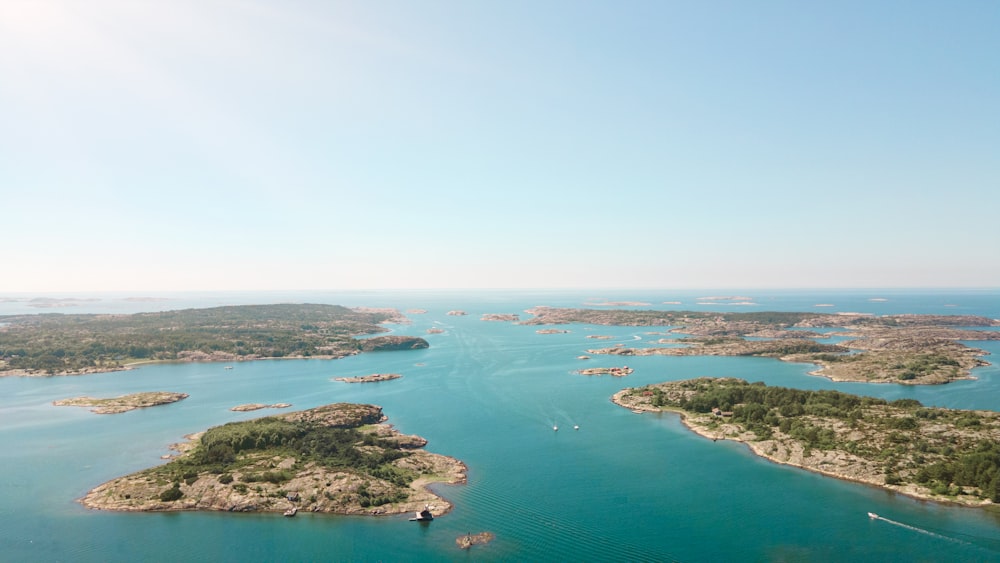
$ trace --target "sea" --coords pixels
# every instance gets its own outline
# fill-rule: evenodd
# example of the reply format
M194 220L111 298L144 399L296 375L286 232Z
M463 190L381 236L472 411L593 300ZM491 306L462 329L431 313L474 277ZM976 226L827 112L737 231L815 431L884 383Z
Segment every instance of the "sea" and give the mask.
M130 371L79 376L0 379L0 562L56 561L690 561L1000 561L1000 512L915 500L871 486L836 479L760 459L739 443L707 440L687 430L674 414L636 414L609 402L621 388L706 376L727 376L804 389L831 389L888 399L913 398L927 405L964 409L1000 410L1000 368L995 364L973 370L976 379L939 386L839 383L807 374L814 367L764 358L686 357L628 357L634 373L624 378L578 375L579 368L621 366L623 357L606 356L578 359L589 347L653 345L664 328L563 325L567 333L537 334L542 327L480 320L482 314L520 314L535 306L714 311L791 311L981 315L1000 319L1000 289L925 290L751 290L395 291L0 295L0 314L119 313L245 304L304 302L398 308L411 323L386 325L392 333L423 336L429 349L365 354L337 360L295 359L237 362L146 365ZM216 512L122 513L87 510L76 500L106 480L162 463L170 445L208 427L283 411L232 412L231 406L255 402L289 402L294 411L340 401L379 404L397 430L427 438L427 450L462 459L469 467L467 484L436 486L434 491L454 503L453 511L428 523L409 522L407 516L353 517L301 513L296 517ZM52 406L55 400L84 395L103 397L157 390L189 393L189 398L173 404L112 415L97 415L84 408ZM349 385L332 378L398 372L401 380ZM496 534L493 542L461 551L455 539L484 531ZM1000 358L1000 342L970 342L978 347ZM466 310L467 316L448 316L451 310Z

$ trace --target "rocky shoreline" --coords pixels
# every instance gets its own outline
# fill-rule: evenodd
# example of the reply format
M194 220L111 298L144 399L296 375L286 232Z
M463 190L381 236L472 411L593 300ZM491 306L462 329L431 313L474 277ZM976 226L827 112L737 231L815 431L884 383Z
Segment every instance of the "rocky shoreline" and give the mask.
M278 403L272 404L252 403L250 404L244 404L232 407L230 410L236 412L246 412L264 409L281 409L288 408L292 406L290 403Z
M287 449L246 450L237 453L222 470L201 470L195 462L206 457L204 439L214 430L237 424L256 424L252 421L234 423L191 436L193 442L177 449L182 452L168 464L124 476L95 487L79 501L90 509L118 511L183 511L200 510L242 512L284 512L289 510L348 515L385 515L413 513L429 505L437 517L452 509L451 503L429 490L428 485L435 483L461 484L466 482L467 466L457 459L424 451L425 440L417 436L403 435L386 423L380 407L372 405L335 404L256 420L294 423L294 428L331 428L357 431L363 440L354 446L363 455L375 455L379 451L397 450L391 465L397 473L417 475L404 487L357 468L327 465L320 460L289 453Z
M761 437L744 423L732 421L732 412L723 412L716 408L706 413L674 406L655 406L652 397L669 395L674 399L681 395L694 396L686 387L711 379L671 382L620 391L613 395L612 402L637 414L667 412L677 413L683 424L698 435L713 440L729 440L744 443L755 454L775 463L792 466L828 476L878 487L923 500L974 507L986 507L995 505L987 493L975 487L944 483L938 484L936 489L913 480L922 465L929 464L933 453L927 453L924 446L916 446L923 451L913 452L898 446L905 440L915 442L937 433L945 443L1000 439L1000 414L983 411L950 411L946 409L926 409L933 417L945 413L956 413L967 420L982 421L968 428L940 423L926 425L919 421L910 439L898 430L874 431L863 425L850 428L834 420L825 420L821 417L807 417L810 423L838 437L849 446L820 448L776 429L769 436ZM871 419L886 418L893 427L905 427L899 421L905 418L908 424L911 418L905 411L875 405L863 416ZM899 451L892 457L898 461L896 465L886 464L884 450ZM864 443L869 451L849 451L851 443ZM718 381L740 381L723 379Z
M143 392L112 398L96 398L85 396L54 401L53 406L69 406L92 407L91 412L98 414L116 414L138 409L173 403L187 398L189 395L185 393L165 392L160 391L156 392Z

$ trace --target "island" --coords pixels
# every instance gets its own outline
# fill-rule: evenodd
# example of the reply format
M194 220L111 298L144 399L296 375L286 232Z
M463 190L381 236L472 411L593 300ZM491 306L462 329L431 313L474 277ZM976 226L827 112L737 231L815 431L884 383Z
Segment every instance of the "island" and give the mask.
M281 358L339 358L365 352L425 348L429 345L423 338L397 335L355 338L387 331L381 323L404 321L397 311L381 309L354 309L333 305L309 304L231 306L124 315L110 314L47 314L0 316L0 375L38 376L83 374L123 370L145 362L188 361L208 362Z
M503 322L517 322L520 318L518 314L483 314L480 320L484 321Z
M426 333L429 334L441 334L445 332L443 329L442 329L434 327L426 329Z
M590 368L579 370L577 373L590 376L595 375L611 375L615 377L624 377L633 373L633 369L626 366L621 367L610 367L606 368L602 367L594 368Z
M612 310L566 309L538 307L528 311L534 316L521 324L542 325L581 323L615 326L667 327L669 332L685 337L658 341L669 346L616 347L587 350L588 354L693 356L701 355L774 357L783 361L816 364L819 368L809 373L834 380L915 385L938 384L972 378L971 369L989 364L981 359L988 352L965 345L964 341L1000 341L1000 331L973 328L1000 326L1000 320L964 315L891 315L878 317L859 313L832 314L785 312L711 313L687 311ZM843 342L828 344L816 341L831 336L846 338Z
M491 532L481 532L476 534L468 534L460 536L456 539L456 545L461 549L469 549L475 545L485 545L491 542L496 536Z
M401 378L402 374L392 373L377 373L366 376L350 377L338 377L333 380L350 383L364 383L386 381Z
M429 507L436 517L449 511L452 504L426 488L431 483L465 483L467 467L456 459L422 450L427 441L418 436L402 435L386 423L380 406L339 403L295 412L217 426L192 437L193 443L168 463L109 481L93 489L79 501L90 509L122 511L177 511L186 510L293 513L300 511L339 514L368 515L408 514Z
M154 392L143 392L111 398L94 398L85 396L54 401L53 406L69 406L92 407L91 412L99 414L114 414L126 412L137 409L173 403L187 398L189 394L170 392L158 391Z
M540 329L535 331L538 334L563 334L570 333L570 330L558 329Z
M466 311L460 310L452 310L445 313L449 316L465 316L468 314Z
M229 410L237 412L246 412L264 409L281 409L288 408L292 406L290 403L278 403L272 404L252 403L250 404L244 404L233 407Z
M1000 501L1000 413L925 407L913 398L890 401L832 391L809 391L764 385L734 378L700 378L625 389L615 394L611 401L634 412L677 412L688 429L713 440L733 440L746 443L755 454L777 462L848 480L879 486L916 498L984 507Z

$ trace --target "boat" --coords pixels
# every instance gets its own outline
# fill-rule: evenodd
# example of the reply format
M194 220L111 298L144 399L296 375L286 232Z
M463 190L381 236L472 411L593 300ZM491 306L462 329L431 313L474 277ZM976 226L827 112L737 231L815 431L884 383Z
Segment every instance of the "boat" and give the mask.
M554 431L558 431L559 427L554 425L553 428Z
M227 370L231 370L234 368L231 366L225 366L224 369Z
M574 430L579 430L579 425L574 425Z
M297 507L292 507L284 511L283 515L286 517L292 517L296 516L297 512Z
M430 507L425 505L424 509L415 513L415 516L409 519L411 521L429 521L433 520L433 515L430 510Z
M867 513L870 519L876 519L881 518L878 515L872 512L869 512Z

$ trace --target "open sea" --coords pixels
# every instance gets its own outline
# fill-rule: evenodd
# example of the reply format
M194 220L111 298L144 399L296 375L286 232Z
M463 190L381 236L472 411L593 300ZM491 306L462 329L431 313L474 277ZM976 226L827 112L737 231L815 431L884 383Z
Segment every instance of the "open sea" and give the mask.
M839 291L455 291L0 295L0 315L30 313L118 313L257 303L304 302L426 310L426 314L407 314L413 324L388 326L395 333L426 337L430 349L368 354L337 360L278 360L215 364L161 364L118 373L48 378L0 377L0 561L749 561L1000 561L1000 513L926 502L768 462L737 443L708 441L685 429L676 415L635 414L609 402L610 395L625 387L704 376L728 376L805 389L830 389L891 399L911 397L931 406L1000 410L1000 368L994 365L974 370L975 380L928 387L836 383L806 374L813 366L762 358L628 357L633 374L624 378L580 376L580 368L622 365L623 358L599 355L585 362L576 358L590 348L655 341L650 328L565 325L566 334L537 335L538 327L479 320L486 313L524 313L531 306L593 307L602 300L650 303L645 308L669 310L865 312L876 314L969 314L1000 318L1000 290L877 290ZM456 509L424 526L399 517L206 513L113 513L86 510L75 500L106 480L161 463L169 445L208 427L283 411L231 412L229 408L244 403L292 402L294 411L340 401L378 404L398 430L427 438L427 450L459 458L469 466L468 484L436 488ZM54 400L84 395L106 397L156 389L190 394L178 403L113 415L97 415L84 408L52 406ZM463 551L455 546L457 536L484 531L497 535L493 543ZM370 384L345 384L331 378L397 372L402 379ZM992 353L991 363L1000 357L1000 342L967 343ZM611 335L612 340L588 340L587 335ZM466 310L469 316L447 316L452 309ZM740 295L738 300L698 299Z

